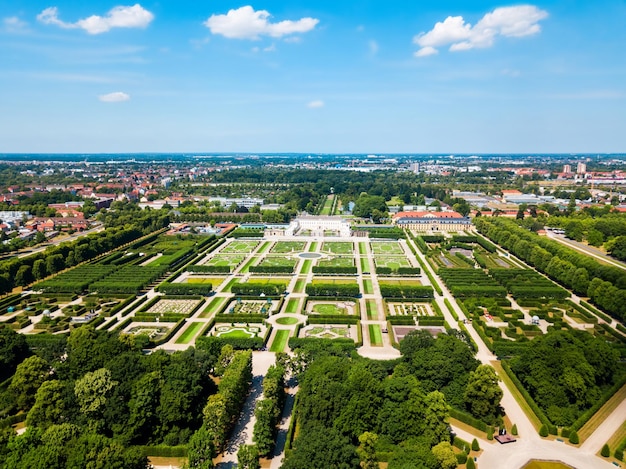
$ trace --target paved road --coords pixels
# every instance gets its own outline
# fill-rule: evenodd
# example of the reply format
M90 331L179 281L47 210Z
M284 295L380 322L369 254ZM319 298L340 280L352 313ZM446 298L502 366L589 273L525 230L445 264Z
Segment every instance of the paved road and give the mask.
M601 250L591 246L566 238L562 235L558 235L552 232L548 231L547 236L552 239L565 245L597 259L601 261L622 269L626 270L626 264L623 263L611 257Z
M106 228L102 224L91 229L82 232L78 232L71 235L67 237L65 237L49 242L42 246L34 248L28 252L23 252L16 257L20 258L24 258L43 251L51 246L57 245L64 242L74 241L78 238L102 231Z

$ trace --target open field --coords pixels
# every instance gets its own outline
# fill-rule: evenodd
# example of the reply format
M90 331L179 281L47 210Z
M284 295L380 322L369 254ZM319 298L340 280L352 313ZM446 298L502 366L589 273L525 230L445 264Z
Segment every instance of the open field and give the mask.
M370 264L368 258L364 257L361 257L360 260L360 264L362 273L369 273L370 271Z
M373 294L374 292L372 281L370 278L364 278L363 281L363 285L364 293L367 294Z
M294 314L298 312L300 301L299 299L291 298L288 302L285 311L285 313L290 314Z
M376 320L378 317L378 310L377 305L375 300L366 300L366 306L367 318L371 320Z
M295 286L293 292L296 293L303 293L305 289L306 283L306 279L304 278L300 278L296 281Z
M201 318L205 318L221 310L226 303L230 298L224 297L215 297L209 304L199 316Z
M366 243L362 242L360 242L358 243L358 247L359 255L361 255L362 256L367 254L367 250Z

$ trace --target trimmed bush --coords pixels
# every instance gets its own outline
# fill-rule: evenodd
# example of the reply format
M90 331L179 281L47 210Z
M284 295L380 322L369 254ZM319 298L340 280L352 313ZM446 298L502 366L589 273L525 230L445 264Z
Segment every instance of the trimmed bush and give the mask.
M476 467L473 458L472 459L471 457L467 459L466 468L467 469L476 469Z
M569 440L571 444L578 445L580 441L579 438L579 437L576 431L572 431L570 434Z
M518 434L518 430L516 424L514 424L511 429L511 433L513 436L517 436Z
M606 458L610 457L611 453L610 448L608 444L605 444L602 448L601 452L601 456Z
M480 451L480 448L478 440L475 437L472 441L471 446L472 451Z
M539 431L539 435L544 438L549 436L548 428L546 424L542 424Z

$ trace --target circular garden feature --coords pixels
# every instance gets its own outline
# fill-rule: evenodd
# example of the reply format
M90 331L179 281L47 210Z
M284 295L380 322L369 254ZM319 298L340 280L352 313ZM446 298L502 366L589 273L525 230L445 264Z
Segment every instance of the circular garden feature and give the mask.
M283 318L278 318L276 319L276 323L282 325L293 325L298 323L299 322L297 318L289 317L281 317Z

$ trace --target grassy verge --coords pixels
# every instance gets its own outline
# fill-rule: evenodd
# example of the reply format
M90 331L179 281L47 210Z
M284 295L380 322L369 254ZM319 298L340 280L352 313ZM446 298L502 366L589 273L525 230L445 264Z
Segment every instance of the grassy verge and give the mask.
M367 251L366 250L366 244L364 243L358 243L359 254L362 255L366 255Z
M367 318L371 320L375 320L378 318L378 314L377 307L375 300L366 300L366 306Z
M180 344L187 344L191 342L202 328L206 324L201 322L194 322L189 324L187 328L176 341L175 343Z
M219 311L224 305L229 298L223 297L215 297L209 304L205 309L198 317L200 318L204 318L208 317L212 314Z
M372 294L374 293L372 281L371 279L364 279L363 282L364 293L367 294Z
M310 260L305 260L305 261L302 266L300 273L305 274L307 274L311 272L312 266L312 260L308 259Z
M370 272L370 266L368 258L360 258L360 264L362 273L366 273Z
M290 314L294 314L298 312L298 308L300 301L301 300L293 298L288 301L285 311L285 313Z
M529 405L505 371L499 361L492 361L491 366L497 371L498 375L512 394L514 398L527 416L534 427L538 431L542 424Z
M608 416L613 412L626 397L626 386L623 386L596 412L578 432L581 444L596 430L601 423L605 421Z
M263 254L267 252L272 244L271 242L266 242L262 244L257 253L258 254Z
M620 443L626 439L626 421L624 421L620 427L610 438L607 442L612 452L620 445Z
M301 278L297 280L294 289L293 293L303 293L306 285L306 280L305 278Z
M379 325L375 324L371 324L368 326L370 338L370 342L372 346L383 346L382 333Z
M318 242L312 242L310 246L309 247L308 252L316 252L318 248Z
M289 337L290 331L288 330L276 330L276 333L270 349L271 352L280 352L284 351L286 345Z

